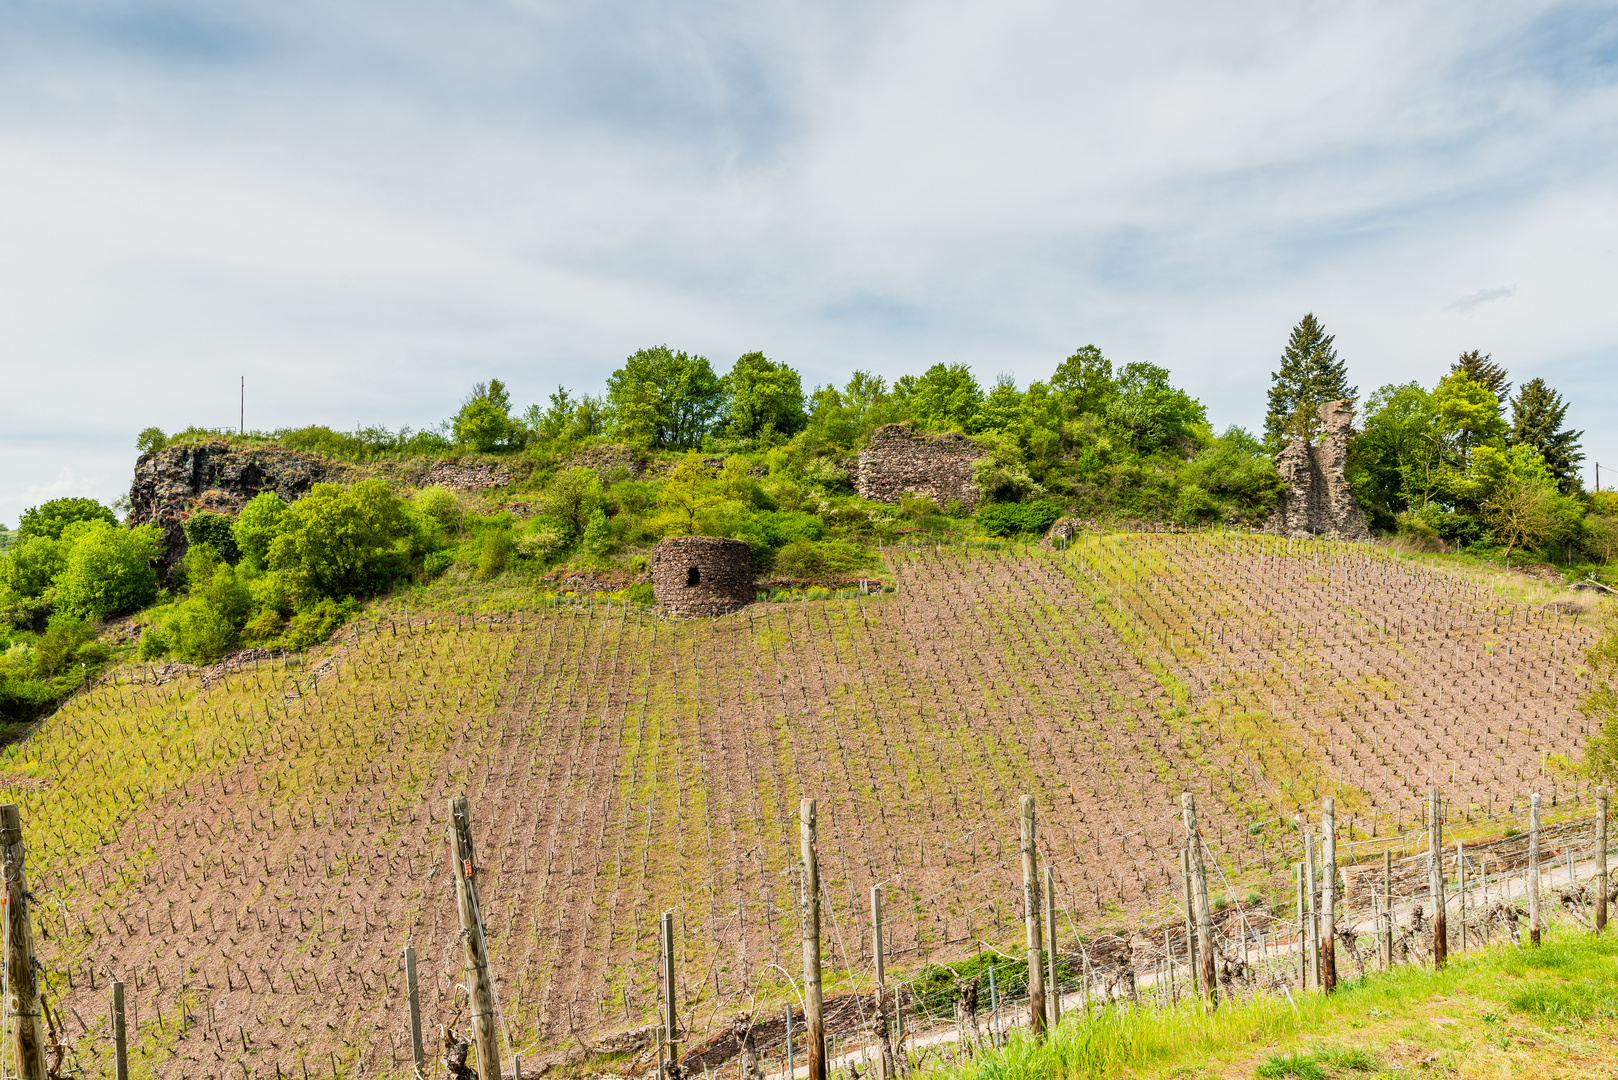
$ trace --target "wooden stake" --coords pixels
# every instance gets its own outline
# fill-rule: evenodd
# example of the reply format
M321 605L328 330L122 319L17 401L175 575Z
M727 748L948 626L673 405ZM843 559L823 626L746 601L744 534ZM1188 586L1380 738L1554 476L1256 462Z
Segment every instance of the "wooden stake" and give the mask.
M1464 842L1458 838L1456 842L1457 864L1457 883L1459 920L1458 933L1458 950L1464 952L1466 948L1466 890Z
M1540 824L1540 807L1541 799L1539 793L1532 793L1530 801L1530 824L1529 861L1527 872L1530 912L1530 942L1537 948L1541 941L1539 858Z
M1181 850L1182 886L1182 898L1185 922L1187 951L1188 979L1195 993L1199 980L1199 972L1196 956L1196 923L1194 895L1191 880L1189 846L1183 846Z
M828 1080L822 1001L819 888L816 802L812 799L802 799L800 805L800 824L803 952L808 1070L808 1080Z
M115 1080L128 1080L127 1039L124 994L124 987L122 981L114 980L112 987L113 1028L115 1063Z
M1210 1008L1217 1005L1216 979L1213 953L1211 915L1209 904L1205 868L1201 852L1200 832L1197 826L1194 796L1185 792L1181 797L1183 822L1185 827L1197 923L1197 948L1203 1000Z
M1429 793L1428 817L1429 837L1429 894L1433 940L1433 959L1435 967L1443 967L1447 957L1447 930L1442 861L1442 802L1438 787L1431 787Z
M667 1055L668 1077L678 1077L679 1061L679 1029L678 1006L674 973L674 941L673 910L663 912L660 923L660 948L662 960L662 975L663 1025Z
M412 944L404 949L404 957L407 988L407 1002L409 1010L414 1061L417 1073L425 1072L426 1064L421 1028L418 982L415 951Z
M1607 869L1607 850L1608 846L1607 827L1609 794L1607 786L1599 786L1596 792L1597 817L1596 822L1596 878L1597 894L1595 908L1595 925L1597 934L1603 931L1607 921L1608 876Z
M449 828L457 903L462 932L477 1068L479 1076L496 1077L501 1075L496 1027L497 1023L491 974L489 970L483 922L478 901L476 881L477 864L474 857L468 800L463 796L449 800Z
M15 1074L18 1080L47 1080L44 1052L45 1042L36 977L34 942L29 910L31 894L28 889L20 809L17 804L0 804L0 845L3 849L6 915L4 922L6 967L5 976L5 1012L11 1036Z
M1061 1014L1061 993L1058 979L1055 886L1053 868L1047 865L1045 869L1045 917L1047 965L1047 989L1050 1023L1053 1028L1059 1022Z
M882 1028L880 1042L886 1047L888 1043L884 1005L885 962L882 917L882 896L881 885L872 886L870 897L873 928L873 960L875 979L876 1021ZM891 1054L878 1054L879 1073L881 1080L893 1080L889 1066Z
M1384 924L1381 943L1382 947L1384 967L1391 967L1393 960L1394 917L1392 903L1391 851L1384 850L1383 909Z
M1322 841L1323 849L1321 917L1321 988L1328 993L1336 988L1335 946L1336 867L1335 854L1335 805L1333 797L1325 797L1322 804Z
M1296 913L1297 929L1297 976L1300 989L1306 989L1308 984L1307 910L1306 903L1305 864L1301 862L1295 864Z
M1031 1032L1036 1039L1042 1038L1046 1029L1046 1014L1040 892L1037 864L1034 799L1032 795L1023 795L1020 800L1021 822L1021 851L1024 886L1025 924L1028 954L1029 1022Z
M1307 987L1317 989L1321 988L1320 969L1319 913L1317 906L1318 884L1315 839L1312 831L1306 828L1303 833L1305 853L1305 904L1306 910L1305 933L1305 946L1307 953Z

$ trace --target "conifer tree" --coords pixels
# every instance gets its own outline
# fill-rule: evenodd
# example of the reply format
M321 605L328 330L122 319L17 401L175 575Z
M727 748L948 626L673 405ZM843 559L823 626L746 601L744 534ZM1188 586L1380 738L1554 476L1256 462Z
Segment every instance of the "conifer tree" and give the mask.
M1292 331L1278 371L1272 372L1265 426L1266 439L1274 448L1293 438L1313 438L1320 427L1316 411L1326 401L1357 397L1358 388L1347 385L1346 363L1338 358L1334 345L1334 336L1326 334L1323 327L1312 313L1304 316Z
M1541 454L1563 493L1572 494L1578 489L1577 466L1584 458L1580 443L1583 432L1564 429L1563 425L1568 403L1540 378L1534 378L1521 386L1511 402L1512 420L1507 438L1510 445L1527 445Z
M1463 373L1473 381L1483 386L1496 396L1503 409L1512 385L1508 380L1508 372L1501 365L1491 362L1491 354L1484 354L1476 349L1462 354L1452 366L1451 371Z

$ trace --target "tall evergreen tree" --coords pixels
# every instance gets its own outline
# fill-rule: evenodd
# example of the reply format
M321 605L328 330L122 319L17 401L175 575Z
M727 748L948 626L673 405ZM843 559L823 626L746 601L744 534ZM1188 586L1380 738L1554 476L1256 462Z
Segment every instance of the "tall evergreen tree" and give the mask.
M1344 398L1357 398L1358 388L1347 385L1346 363L1338 358L1334 345L1334 336L1326 334L1323 327L1312 313L1304 316L1292 331L1278 371L1272 372L1265 426L1266 439L1274 448L1292 438L1313 438L1318 431L1319 423L1316 411L1321 403Z
M1521 386L1515 398L1511 399L1512 421L1507 438L1510 445L1526 445L1541 453L1563 494L1572 494L1578 490L1577 465L1584 460L1580 442L1583 432L1564 429L1563 425L1568 403L1540 378L1534 378Z
M1451 367L1452 372L1461 372L1473 381L1483 386L1496 396L1503 409L1511 388L1506 369L1501 365L1491 362L1491 354L1484 354L1476 349L1462 354Z

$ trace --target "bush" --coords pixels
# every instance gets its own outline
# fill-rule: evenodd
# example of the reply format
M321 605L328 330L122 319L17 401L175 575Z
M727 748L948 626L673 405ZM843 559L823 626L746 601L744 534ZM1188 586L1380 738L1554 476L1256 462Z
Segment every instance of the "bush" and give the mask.
M477 567L477 576L483 580L489 580L503 572L514 547L509 528L497 527L486 531L480 545Z
M423 575L426 579L430 580L439 576L453 564L455 558L449 552L439 551L427 554L423 560Z
M167 635L157 625L143 627L137 651L138 658L144 662L167 656L172 649Z
M462 522L462 513L459 502L454 493L440 486L433 486L419 490L414 497L413 504L420 518L450 538L459 534Z
M521 557L534 560L544 564L565 555L572 545L572 536L566 524L545 518L536 518L515 541L515 551ZM506 554L510 553L512 541L508 530L499 530L505 538ZM482 572L482 564L480 559L480 575ZM489 542L486 537L485 546Z
M771 547L779 548L791 543L802 541L818 541L824 538L824 526L822 520L814 514L792 511L764 511L756 514L755 518L763 535Z
M157 594L157 574L152 565L162 551L163 537L155 525L149 523L132 530L126 530L97 521L73 543L64 568L56 579L56 603L65 610L99 619L134 611L152 602Z
M1181 525L1191 525L1219 514L1219 505L1205 489L1195 484L1189 484L1181 489L1174 513L1174 520Z
M1031 503L995 503L979 508L977 515L977 522L980 530L992 536L1007 537L1022 534L1042 534L1063 515L1063 508L1058 504L1049 500L1042 500Z
M285 574L290 591L301 607L328 598L370 594L383 590L405 567L403 552L395 555L396 544L410 534L410 522L403 502L380 479L361 480L347 490L331 484L315 484L308 496L289 507L276 524L279 530L269 545L268 566Z
M247 503L232 522L232 538L238 549L239 557L245 559L250 566L260 567L266 565L271 544L281 531L283 519L288 510L287 504L274 491L261 493Z
M168 438L161 429L154 426L143 429L137 436L136 446L140 455L152 454L164 448L168 443Z
M604 512L598 506L593 512L584 531L582 541L584 549L592 555L603 556L609 553L614 545L613 535Z
M328 598L294 616L282 640L287 647L299 650L305 649L325 640L349 618L359 607L353 600L338 601Z
M205 510L195 513L183 523L183 531L189 546L208 545L226 562L235 565L240 559L240 550L234 536L234 519Z
M34 647L36 670L43 676L54 676L76 659L80 648L95 639L95 629L88 620L66 613L59 613L51 618L46 629Z
M777 573L792 577L811 578L840 575L870 569L871 553L859 545L837 541L796 541L785 546L776 554L775 567Z
M192 560L188 552L188 570L194 573L192 594L180 606L169 626L175 655L190 663L213 663L236 648L240 639L240 629L253 605L251 590L228 564L221 562L207 570L202 569L202 560L197 560L197 569L192 571ZM205 547L196 550L202 552L210 551ZM205 572L206 581L199 580Z
M1444 553L1448 549L1438 529L1426 518L1416 513L1405 512L1396 515L1397 529L1395 548L1404 553Z

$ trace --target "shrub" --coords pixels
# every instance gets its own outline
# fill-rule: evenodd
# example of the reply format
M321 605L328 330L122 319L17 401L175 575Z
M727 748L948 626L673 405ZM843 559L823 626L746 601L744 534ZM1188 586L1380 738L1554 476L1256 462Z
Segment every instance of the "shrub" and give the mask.
M565 555L572 545L572 537L567 525L545 518L536 518L515 541L515 551L520 557L546 563ZM501 530L506 538L507 554L510 553L511 540L509 531Z
M136 446L140 455L152 454L164 448L168 443L168 438L161 429L154 426L143 429L137 436Z
M327 639L338 628L359 608L353 600L339 601L327 598L294 616L283 638L284 643L287 647L298 650L305 649Z
M40 637L34 647L36 669L41 675L50 676L58 673L77 657L78 649L95 639L95 630L90 621L68 613L59 613L50 619L46 630Z
M63 609L98 619L134 611L152 602L157 594L157 575L152 565L162 550L162 535L155 525L147 523L131 531L97 522L74 541L65 566L56 580L56 602Z
M212 663L227 655L240 641L240 629L252 607L252 594L247 584L239 579L234 569L220 561L208 571L205 584L194 577L193 593L180 605L170 625L175 655L191 663ZM197 551L208 552L209 548L203 547ZM188 570L192 561L188 552Z
M480 546L477 567L477 576L483 580L489 580L503 572L514 547L510 529L498 526L485 532Z
M575 466L560 473L551 480L541 501L542 508L545 514L568 527L571 537L580 537L587 527L591 518L601 507L603 498L602 486L595 470L581 466Z
M777 572L791 577L812 578L844 574L870 568L871 553L859 545L837 541L797 541L783 547L776 556L775 567Z
M583 548L592 555L603 556L609 553L614 545L614 537L604 512L598 506L593 512L583 534Z
M1447 548L1437 528L1427 518L1415 513L1405 512L1397 515L1397 532L1394 546L1396 550L1407 553L1445 553Z
M269 549L268 566L285 574L292 595L302 606L325 598L374 593L386 587L403 568L402 558L390 558L396 544L411 532L403 502L380 479L363 479L347 490L331 484L315 484L308 496L287 509Z
M413 505L420 518L446 536L455 536L459 534L462 522L462 513L459 502L454 493L440 486L433 486L419 490L414 497Z
M184 522L183 529L188 545L193 546L205 544L212 548L225 562L235 565L240 559L240 551L234 536L234 519L204 509L195 513Z
M454 556L448 552L440 551L427 554L423 561L423 576L429 580L438 577L454 563Z
M1181 489L1174 513L1174 520L1181 525L1190 525L1217 515L1219 511L1219 506L1208 492L1199 485L1189 484Z
M153 625L142 628L137 653L139 660L148 661L167 656L172 648L167 636L159 627Z
M770 546L778 548L799 541L818 541L824 538L824 526L822 520L814 514L794 511L763 511L755 515L760 530Z
M991 536L1011 536L1021 534L1042 534L1063 515L1063 507L1047 499L1031 503L993 503L980 508L977 514L977 522L980 529Z

